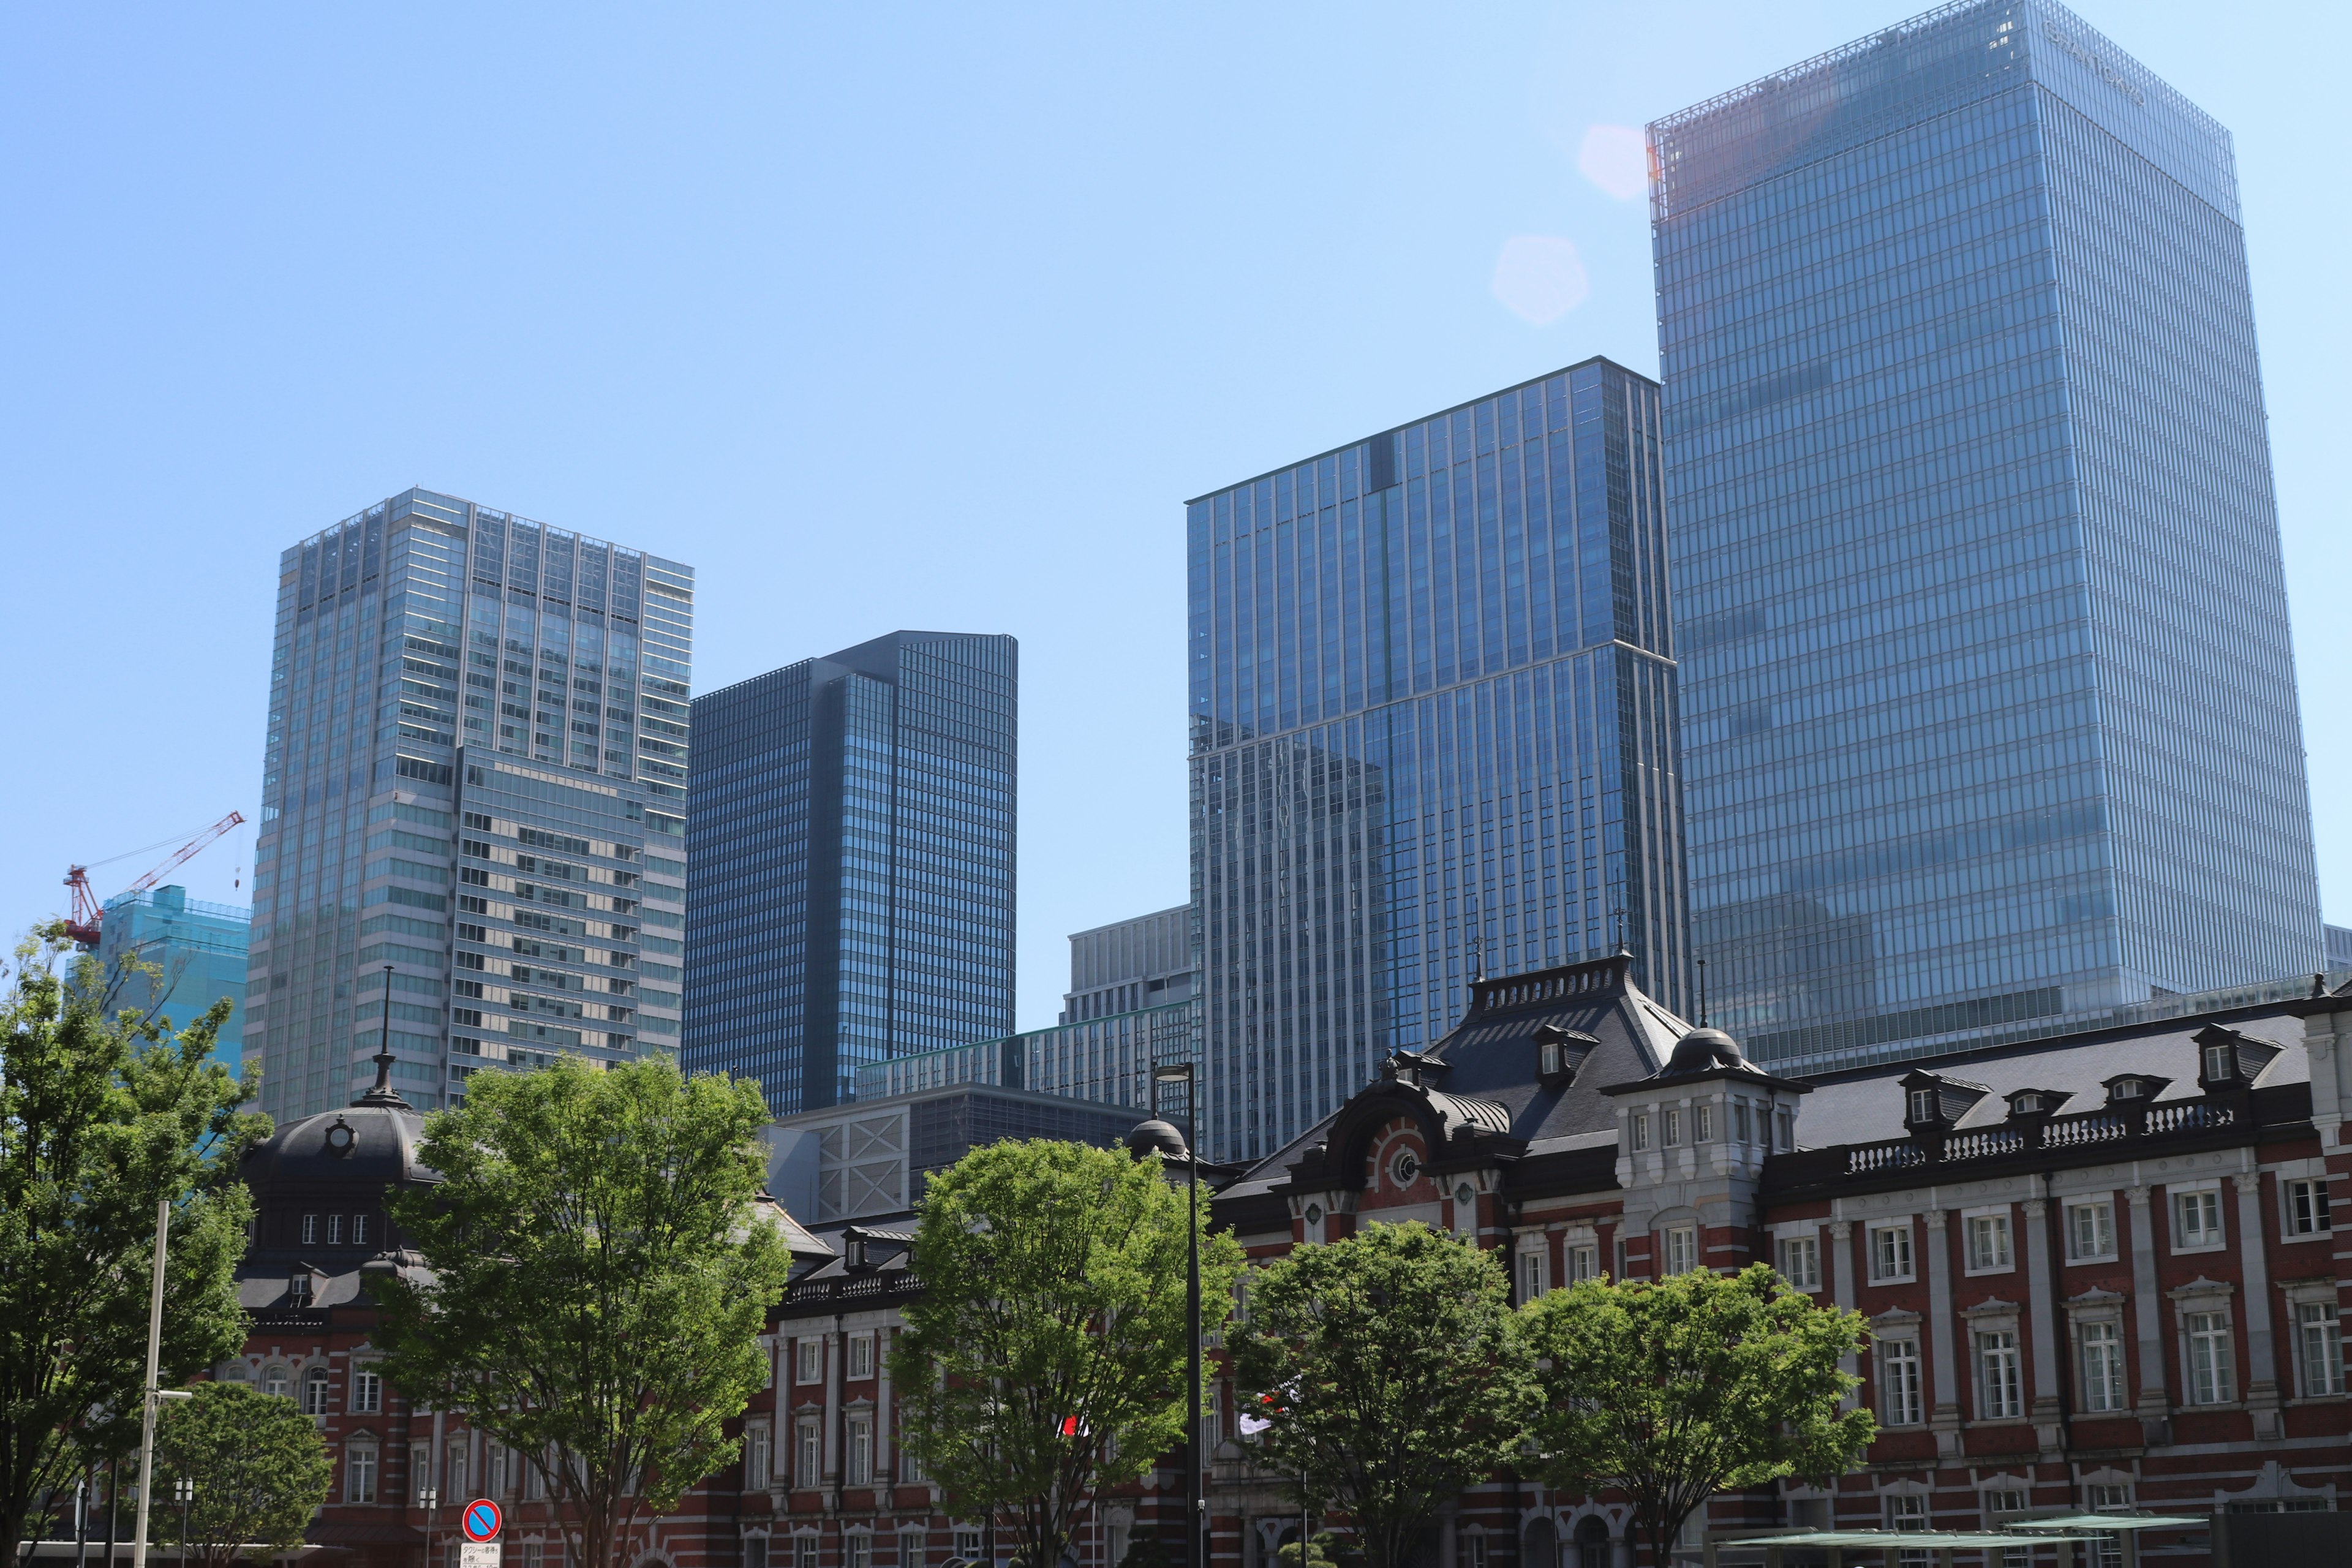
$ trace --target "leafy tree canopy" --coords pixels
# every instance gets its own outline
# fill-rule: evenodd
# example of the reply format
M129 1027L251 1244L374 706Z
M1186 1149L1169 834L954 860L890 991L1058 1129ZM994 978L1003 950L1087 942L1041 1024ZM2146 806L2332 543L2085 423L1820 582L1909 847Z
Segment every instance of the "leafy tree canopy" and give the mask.
M1503 1265L1474 1244L1415 1222L1398 1226L1377 1224L1331 1244L1302 1247L1262 1270L1250 1284L1248 1325L1235 1343L1235 1376L1270 1422L1259 1437L1267 1469L1302 1478L1310 1499L1334 1500L1355 1521L1371 1568L1403 1568L1423 1529L1445 1501L1514 1457L1533 1392L1532 1362L1510 1304Z
M1540 1375L1544 1399L1532 1427L1549 1480L1586 1492L1613 1483L1633 1499L1635 1520L1659 1562L1690 1514L1716 1491L1757 1487L1783 1476L1822 1477L1841 1472L1860 1458L1876 1431L1868 1411L1838 1409L1856 1382L1839 1363L1858 1348L1866 1331L1860 1313L1819 1306L1760 1262L1732 1277L1700 1269L1655 1281L1591 1279L1544 1296L1526 1308L1528 1341L1548 1364Z
M757 1337L791 1269L787 1247L757 1202L766 1172L758 1133L769 1116L756 1082L717 1076L685 1079L672 1064L648 1059L602 1070L571 1058L540 1072L476 1074L461 1106L429 1117L420 1154L443 1181L394 1196L392 1211L432 1269L425 1284L393 1279L381 1285L386 1376L413 1397L457 1413L523 1456L547 1480L575 1561L596 1568L630 1560L641 1520L673 1510L688 1489L735 1457L740 1444L723 1434L766 1377Z
M893 1370L902 1398L903 1440L962 1512L1013 1515L1026 1563L1058 1562L1078 1508L1095 1487L1135 1479L1183 1436L1187 1417L1187 1258L1192 1223L1187 1194L1166 1180L1157 1156L1139 1163L1122 1152L1043 1139L979 1147L931 1179L921 1202L913 1262L926 1292L907 1309ZM1209 1332L1225 1321L1243 1255L1229 1235L1208 1233L1206 1202L1200 1210L1203 1317Z
M316 1426L290 1399L262 1394L239 1382L198 1383L190 1400L170 1402L157 1426L155 1523L160 1540L180 1543L183 1512L168 1500L181 1479L194 1482L194 1498L185 1513L187 1553L208 1568L228 1568L243 1550L257 1560L295 1546L329 1491L333 1464Z
M18 947L0 1000L0 1544L13 1556L44 1499L69 1495L74 1475L136 1441L144 1373L157 1205L174 1205L167 1255L161 1377L177 1383L241 1348L246 1331L232 1273L243 1252L251 1204L236 1174L243 1152L269 1132L268 1118L236 1110L247 1096L236 1079L208 1058L231 1006L226 999L175 1034L161 1014L110 1010L121 976L105 974L93 958L71 959L61 925L54 922Z

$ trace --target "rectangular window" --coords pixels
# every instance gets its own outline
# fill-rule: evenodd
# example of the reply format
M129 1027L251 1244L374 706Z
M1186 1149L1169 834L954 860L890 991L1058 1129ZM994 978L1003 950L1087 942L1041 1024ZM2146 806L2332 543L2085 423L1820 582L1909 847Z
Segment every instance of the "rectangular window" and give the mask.
M1664 1248L1664 1272L1673 1276L1691 1272L1699 1268L1697 1228L1694 1226L1675 1226L1667 1227L1663 1233Z
M1713 1140L1711 1106L1702 1103L1694 1108L1694 1142L1706 1142Z
M1528 1251L1519 1255L1519 1283L1520 1299L1523 1302L1535 1300L1545 1293L1547 1287L1546 1258L1541 1251Z
M2066 1215L2070 1261L2091 1261L2111 1259L2116 1257L2116 1235L2112 1200L2103 1199L2067 1205Z
M1786 1237L1780 1243L1780 1270L1785 1279L1796 1289L1809 1291L1820 1289L1819 1247L1817 1237Z
M2012 1265L2011 1216L2006 1214L1972 1215L1968 1222L1968 1237L1970 1268L1979 1272L2010 1268Z
M1614 1240L1613 1252L1614 1278L1621 1280L1629 1278L1628 1262L1629 1248L1627 1239L1622 1234Z
M2090 1412L2116 1412L2126 1408L2124 1355L2119 1325L2112 1321L2083 1323L2078 1331L2084 1406Z
M1927 1500L1924 1495L1913 1493L1896 1493L1887 1497L1887 1525L1890 1530L1901 1531L1923 1531L1928 1528Z
M794 1537L794 1568L818 1568L821 1546L820 1538L814 1534L802 1534Z
M1596 1244L1581 1244L1569 1247L1566 1250L1570 1284L1597 1278L1600 1272L1598 1265L1598 1247Z
M1223 1438L1221 1387L1213 1383L1205 1391L1199 1435L1203 1453L1213 1453Z
M854 1380L870 1379L875 1373L875 1361L876 1341L872 1333L851 1335L848 1341L848 1378Z
M919 1528L901 1531L898 1536L898 1568L922 1568L926 1554L926 1534Z
M1637 1152L1647 1150L1649 1143L1649 1121L1646 1115L1636 1114L1631 1119L1632 1131L1632 1148Z
M801 1417L796 1426L795 1485L805 1488L818 1487L822 1481L822 1428L818 1417Z
M1874 1281L1908 1280L1913 1275L1913 1238L1911 1226L1907 1222L1902 1225L1876 1227L1870 1232Z
M1460 1568L1487 1568L1487 1539L1482 1531L1463 1534L1459 1541L1458 1563Z
M821 1382L823 1374L823 1342L819 1339L804 1337L796 1341L796 1383L803 1384L813 1384Z
M2295 1307L2297 1332L2301 1358L2302 1391L2305 1397L2337 1396L2346 1391L2339 1312L2334 1301L2305 1301Z
M2203 1405L2225 1404L2234 1399L2233 1354L2227 1314L2218 1311L2198 1311L2186 1314L2189 1404Z
M846 1485L870 1485L874 1479L873 1458L873 1423L870 1415L852 1415L847 1419Z
M300 1236L302 1244L307 1246L317 1245L319 1233L319 1216L315 1214L306 1214L301 1216L300 1228Z
M864 1531L852 1531L845 1537L846 1548L846 1568L872 1568L872 1535Z
M1923 1419L1921 1367L1917 1342L1913 1339L1890 1339L1878 1342L1876 1355L1880 1389L1882 1422L1890 1426L1917 1426Z
M1664 1147L1675 1147L1679 1145L1681 1122L1679 1109L1667 1109L1663 1113L1663 1127L1662 1142Z
M441 1489L445 1500L467 1498L468 1489L468 1443L464 1437L448 1441L445 1452L446 1479Z
M1990 1489L1981 1494L1984 1525L1989 1530L1996 1529L2026 1510L2030 1505L2028 1494L2023 1489ZM2000 1568L2030 1568L2032 1548L2029 1546L2001 1548Z
M2021 1371L2018 1336L2012 1330L1981 1331L1976 1334L1979 1397L1979 1419L2014 1419L2022 1415Z
M969 1562L976 1562L982 1557L984 1547L983 1532L979 1529L959 1528L954 1531L954 1550L956 1555Z
M352 1377L352 1410L356 1413L380 1413L382 1406L383 1378L373 1366L361 1365L354 1368Z
M2174 1246L2176 1249L2221 1246L2224 1240L2219 1191L2210 1190L2178 1192L2173 1194Z
M764 1536L746 1536L743 1541L742 1568L769 1568L768 1538Z
M1734 1142L1743 1145L1751 1142L1750 1108L1747 1102L1735 1100L1732 1104L1732 1129Z
M340 1214L327 1215L327 1245L340 1247L342 1243L343 1223L344 1216Z
M1778 1113L1776 1149L1784 1152L1793 1151L1797 1147L1793 1131L1794 1116L1792 1111L1783 1110Z
M354 1246L364 1246L368 1244L370 1228L370 1215L363 1213L352 1215L352 1241Z
M746 1428L744 1447L745 1486L748 1490L760 1490L767 1486L770 1473L769 1432L764 1425L752 1425Z
M2326 1178L2287 1180L2282 1184L2285 1212L2285 1228L2288 1235L2295 1237L2317 1236L2331 1233L2332 1222Z
M346 1450L344 1502L349 1503L374 1503L377 1494L377 1451L373 1444L353 1445Z

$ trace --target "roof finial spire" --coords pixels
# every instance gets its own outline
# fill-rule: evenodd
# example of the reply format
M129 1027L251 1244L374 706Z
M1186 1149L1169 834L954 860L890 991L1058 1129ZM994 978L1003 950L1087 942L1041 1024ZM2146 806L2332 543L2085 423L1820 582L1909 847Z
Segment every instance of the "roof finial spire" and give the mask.
M1706 960L1700 956L1695 960L1697 982L1698 1023L1701 1027L1709 1026L1706 987Z

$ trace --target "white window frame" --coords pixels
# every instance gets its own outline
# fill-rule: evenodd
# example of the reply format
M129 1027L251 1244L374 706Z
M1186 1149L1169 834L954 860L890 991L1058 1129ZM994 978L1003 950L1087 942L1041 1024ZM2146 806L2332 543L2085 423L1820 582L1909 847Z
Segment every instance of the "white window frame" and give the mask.
M2285 1288L2296 1386L2300 1399L2341 1399L2347 1390L2338 1289L2334 1280L2291 1284Z
M304 1414L322 1418L331 1413L331 1372L325 1365L310 1367L304 1373L299 1385L302 1391L301 1406Z
M1731 1100L1731 1126L1733 1142L1741 1146L1750 1145L1754 1141L1752 1137L1752 1121L1749 1102L1742 1099L1735 1098Z
M2071 1264L2116 1261L2119 1257L2113 1193L2066 1199L2063 1210L2067 1263ZM2104 1241L2104 1250L2084 1250L2084 1244Z
M2185 1302L2180 1316L2184 1404L2198 1407L2227 1406L2235 1404L2237 1388L2233 1321L2227 1298L2212 1297Z
M2016 1254L2013 1216L2006 1205L1965 1212L1962 1217L1965 1247L1965 1273L1969 1276L2014 1273Z
M2225 1250L2227 1244L2227 1219L2218 1181L2174 1184L2168 1189L2172 1233L2170 1251L2176 1254ZM2209 1210L2212 1223L2208 1232L2200 1226L2199 1239L2189 1239L2188 1218L2192 1208L2200 1211Z
M1694 1222L1684 1222L1663 1227L1658 1233L1662 1239L1662 1271L1665 1276L1695 1272L1699 1267L1699 1243L1698 1226Z
M1978 1418L1984 1420L2011 1421L2022 1418L2025 1413L2021 1349L2019 1333L2012 1325L1975 1329L1971 1336L1978 1380Z
M1645 1152L1649 1146L1649 1117L1644 1113L1635 1113L1630 1117L1631 1130L1630 1142L1633 1152Z
M1778 1265L1782 1277L1792 1288L1810 1292L1821 1289L1820 1247L1818 1235L1786 1236L1780 1239Z
M352 1364L347 1409L352 1414L383 1414L384 1384L381 1371L373 1361L357 1361Z
M824 1343L822 1338L815 1336L802 1336L795 1341L795 1383L800 1385L814 1385L823 1382Z
M847 1413L845 1423L845 1447L844 1484L850 1486L871 1486L875 1479L875 1423L872 1412L854 1410Z
M1680 1143L1681 1118L1679 1108L1668 1107L1662 1111L1662 1147L1670 1148L1678 1147Z
M2333 1231L2327 1177L2324 1176L2282 1176L2278 1183L2282 1238L2288 1242L2317 1241L2331 1238ZM2317 1197L2315 1207L2308 1201L2312 1194Z
M847 1366L846 1378L852 1381L863 1381L875 1377L876 1371L877 1336L870 1331L848 1335Z
M765 1489L772 1477L769 1424L763 1420L745 1423L744 1435L744 1486L747 1490L756 1491Z
M795 1419L793 1482L797 1488L811 1489L821 1486L823 1481L823 1425L821 1416L813 1413L800 1415Z
M844 1531L845 1568L873 1568L873 1533L868 1530L852 1528Z
M1913 1218L1906 1216L1899 1221L1873 1223L1866 1232L1871 1269L1871 1282L1874 1285L1915 1282L1917 1275Z
M1521 1248L1517 1255L1518 1284L1521 1302L1537 1300L1549 1290L1549 1276L1547 1245L1540 1240L1537 1245Z
M1701 1101L1693 1107L1693 1143L1702 1143L1713 1142L1712 1108L1710 1102Z
M348 1442L344 1449L342 1500L345 1504L373 1504L378 1501L381 1489L380 1453L376 1441L370 1437Z
M1571 1284L1600 1277L1600 1253L1597 1241L1570 1242L1564 1248L1569 1276L1567 1282Z
M1884 1494L1887 1529L1894 1531L1925 1531L1930 1529L1928 1498L1925 1493L1914 1491L1897 1491Z
M1913 1334L1878 1339L1874 1353L1880 1420L1890 1428L1921 1426L1925 1420L1923 1380L1919 1340Z
M2075 1352L2078 1391L2084 1411L2095 1414L2116 1414L2131 1408L2128 1372L2120 1318L2105 1315L2075 1324Z

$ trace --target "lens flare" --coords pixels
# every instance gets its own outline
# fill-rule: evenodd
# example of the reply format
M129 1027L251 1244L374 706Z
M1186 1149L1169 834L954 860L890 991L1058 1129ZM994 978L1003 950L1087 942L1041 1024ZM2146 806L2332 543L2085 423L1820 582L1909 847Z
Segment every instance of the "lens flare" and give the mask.
M1541 326L1555 322L1587 299L1590 282L1574 243L1561 237L1520 236L1505 241L1490 284L1495 297L1507 308L1530 323Z
M1650 174L1649 156L1642 131L1621 125L1600 124L1591 127L1582 138L1577 165L1585 177L1605 194L1618 200L1636 200L1646 194Z

